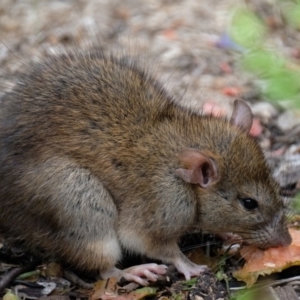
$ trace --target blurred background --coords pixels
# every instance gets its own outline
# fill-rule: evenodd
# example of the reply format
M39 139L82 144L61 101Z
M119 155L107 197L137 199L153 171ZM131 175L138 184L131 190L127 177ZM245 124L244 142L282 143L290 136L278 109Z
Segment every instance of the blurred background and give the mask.
M162 83L181 105L191 107L193 111L220 116L227 116L231 113L233 101L237 98L242 98L250 104L255 117L250 134L259 140L274 170L274 176L283 189L292 190L293 195L300 187L300 120L300 0L201 0L71 0L0 0L0 94L11 89L20 73L25 72L31 62L40 61L69 49L84 51L101 48L105 52L110 52L136 60Z
M207 111L216 104L221 106L218 113L227 113L236 96L254 102L261 99L287 103L298 97L300 86L298 82L300 54L299 32L300 24L300 1L258 0L245 1L235 0L206 0L202 1L188 0L55 0L0 0L0 73L1 91L9 89L16 74L27 68L24 62L40 60L50 55L55 55L63 48L88 49L92 47L101 47L108 51L113 49L119 53L136 57L153 73L185 104L198 110L203 108L203 102L208 102Z

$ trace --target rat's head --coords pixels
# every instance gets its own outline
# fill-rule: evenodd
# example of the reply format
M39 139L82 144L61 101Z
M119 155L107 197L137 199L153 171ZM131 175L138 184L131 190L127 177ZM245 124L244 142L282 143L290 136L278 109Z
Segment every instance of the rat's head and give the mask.
M231 121L233 125L238 127L243 131L236 135L229 144L228 149L222 153L214 153L205 150L191 149L185 149L179 155L179 160L184 167L176 170L176 174L188 183L192 184L198 203L198 222L202 229L213 233L232 232L241 236L245 242L264 248L290 245L291 238L287 230L286 223L284 202L279 195L279 188L272 176L261 149L254 140L247 136L252 124L252 114L250 108L242 101L236 101Z

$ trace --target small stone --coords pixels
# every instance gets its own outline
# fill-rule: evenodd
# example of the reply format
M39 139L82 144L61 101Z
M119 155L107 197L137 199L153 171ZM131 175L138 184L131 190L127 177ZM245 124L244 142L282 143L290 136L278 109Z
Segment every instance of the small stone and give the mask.
M196 295L195 296L195 300L204 300L204 298L200 296Z
M271 103L265 102L260 102L252 105L251 108L254 115L260 117L264 123L268 123L270 120L278 115L278 111L277 110Z
M295 126L299 124L300 124L300 111L298 110L287 110L279 116L277 121L277 125L282 131L286 131L293 128Z

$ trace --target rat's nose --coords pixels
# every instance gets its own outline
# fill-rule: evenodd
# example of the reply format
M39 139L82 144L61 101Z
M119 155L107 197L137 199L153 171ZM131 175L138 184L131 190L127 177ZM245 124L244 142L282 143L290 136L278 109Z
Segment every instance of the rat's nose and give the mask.
M270 247L281 247L279 246L285 247L291 244L292 240L291 236L287 229L283 232L282 232L276 237L272 239Z

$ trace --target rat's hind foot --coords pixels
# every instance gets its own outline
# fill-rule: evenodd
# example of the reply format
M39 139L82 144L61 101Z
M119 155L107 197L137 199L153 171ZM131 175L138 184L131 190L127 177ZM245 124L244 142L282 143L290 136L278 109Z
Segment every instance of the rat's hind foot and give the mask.
M197 276L201 273L208 269L209 268L205 265L198 265L194 263L189 260L183 255L177 259L174 264L174 265L178 271L179 272L183 274L186 280L188 280L192 277Z
M132 281L144 286L145 286L149 285L149 281L156 282L158 277L157 275L161 275L165 274L167 270L167 266L163 265L159 265L154 263L150 263L148 264L144 264L131 267L124 270L120 270L116 268L114 268L106 272L101 274L103 279L104 278L115 277L119 279L123 278L128 281Z

